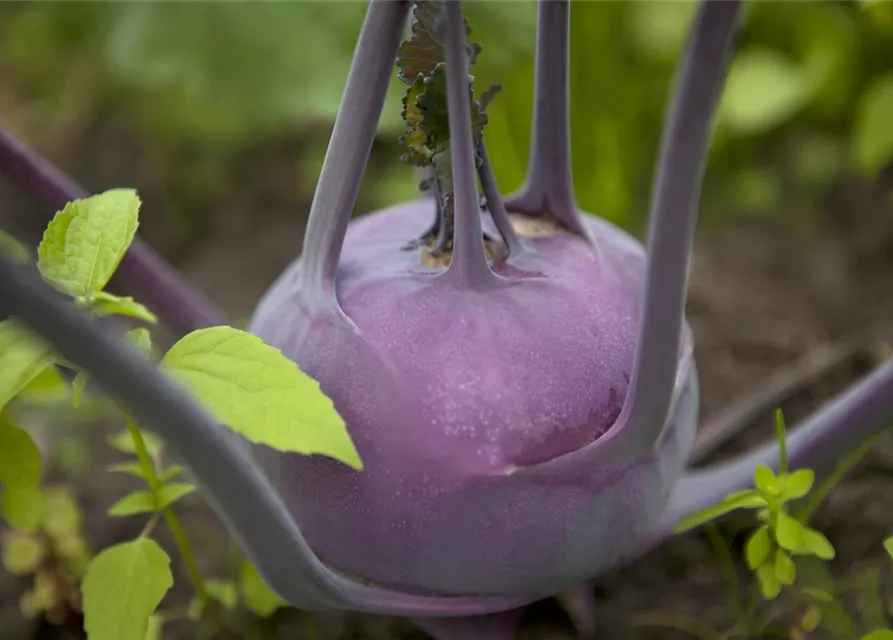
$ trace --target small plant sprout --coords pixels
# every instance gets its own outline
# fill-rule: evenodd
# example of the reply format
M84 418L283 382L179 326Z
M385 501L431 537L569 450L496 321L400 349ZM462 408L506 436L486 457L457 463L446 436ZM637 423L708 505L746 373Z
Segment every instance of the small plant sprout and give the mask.
M893 363L885 363L787 436L779 413L778 440L707 470L687 470L698 419L698 377L683 309L705 155L742 5L738 0L699 3L673 91L658 159L646 244L575 204L569 152L577 131L570 131L568 54L571 7L567 0L538 1L534 124L527 184L503 199L487 154L488 104L501 98L496 87L479 88L469 71L486 50L474 42L458 0L370 0L311 207L301 256L282 273L257 304L247 333L234 329L135 239L137 197L125 189L88 198L9 136L0 139L0 165L61 211L50 225L34 269L0 256L0 311L7 343L0 353L0 395L12 400L49 365L76 372L78 396L93 385L115 399L137 458L116 469L144 479L147 489L121 498L110 514L143 514L148 521L143 535L93 556L80 584L90 640L141 638L170 586L170 559L150 538L156 522L170 527L196 593L195 615L222 616L235 601L231 582L211 581L195 569L172 508L197 486L279 601L306 610L353 610L410 617L438 639L511 639L522 606L587 582L634 559L680 529L692 528L737 508L755 509L760 525L747 542L747 559L768 599L796 581L798 557L832 558L831 543L790 509L812 489L813 472L854 451L893 421ZM424 197L351 219L395 64L404 86L404 159L424 171ZM143 330L117 338L108 320L151 323L157 318L183 336L155 363ZM184 468L168 466L147 444L151 432ZM112 273L133 298L104 292Z

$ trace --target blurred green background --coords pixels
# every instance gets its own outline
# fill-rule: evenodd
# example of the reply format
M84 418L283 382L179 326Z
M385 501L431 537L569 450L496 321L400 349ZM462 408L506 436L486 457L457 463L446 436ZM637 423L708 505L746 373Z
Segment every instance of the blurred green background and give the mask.
M122 124L136 133L171 201L188 215L188 201L219 191L238 153L285 138L301 140L294 150L297 182L310 195L341 95L364 10L364 2L99 3L5 2L0 5L0 123L44 150L62 145L96 117ZM807 215L834 181L854 174L867 181L877 180L893 153L893 2L752 2L721 104L705 188L704 221L751 215ZM693 2L580 2L572 6L572 136L576 187L580 206L633 229L644 219L667 90L693 13ZM476 74L482 83L500 82L505 90L493 104L486 136L498 179L504 193L519 188L525 174L532 105L536 5L532 1L475 1L465 3L475 38L485 45ZM376 189L361 205L371 208L414 196L417 177L398 161L401 85L394 81L383 117L370 175Z

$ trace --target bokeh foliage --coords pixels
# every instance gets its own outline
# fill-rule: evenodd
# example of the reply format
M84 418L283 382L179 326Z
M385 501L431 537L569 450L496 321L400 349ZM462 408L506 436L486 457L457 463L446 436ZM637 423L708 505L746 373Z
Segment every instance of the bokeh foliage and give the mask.
M6 126L16 127L16 113L27 106L32 129L47 131L46 123L72 122L64 111L93 109L130 120L152 143L163 160L167 146L186 142L207 146L223 161L242 148L284 135L312 137L304 163L319 166L328 129L337 110L365 6L364 2L109 3L26 2L0 4L0 78L5 78L14 98L0 94L0 116ZM856 171L873 180L890 161L893 139L893 1L868 2L811 0L797 3L771 1L751 3L720 108L705 190L705 212L715 216L811 209L835 178ZM623 224L636 226L645 214L667 92L695 6L690 0L640 2L575 2L572 6L572 129L576 189L582 207ZM503 192L518 189L525 175L532 107L536 4L531 1L479 0L464 3L476 39L485 47L475 71L482 86L498 81L505 88L491 106L487 143ZM380 126L382 144L394 143L400 131L400 83L394 81ZM387 198L408 197L416 179L409 168L396 165L399 153L394 149L391 188L378 190Z

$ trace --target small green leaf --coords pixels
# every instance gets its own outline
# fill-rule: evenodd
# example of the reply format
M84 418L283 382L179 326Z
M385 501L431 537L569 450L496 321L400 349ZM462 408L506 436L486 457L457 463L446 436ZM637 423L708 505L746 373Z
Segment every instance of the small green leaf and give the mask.
M786 488L785 494L787 499L798 499L807 495L813 486L815 475L813 471L809 469L799 469L787 477L785 482Z
M759 493L754 491L750 492L738 492L735 497L727 498L722 502L692 515L680 522L676 529L677 533L681 533L699 526L705 523L716 519L725 514L740 508L752 508L755 498L759 498ZM762 503L766 503L763 499Z
M17 576L26 575L35 571L40 565L46 554L46 548L39 540L29 535L17 532L9 532L4 535L2 542L2 554L3 566L12 574Z
M788 472L787 447L786 428L784 416L781 408L776 408L775 415L776 436L779 446L779 451L780 473L786 476Z
M30 253L26 247L16 238L11 234L0 229L0 254L4 255L9 260L16 263L27 263L30 259Z
M49 365L52 349L15 321L5 320L0 323L0 410L13 399Z
M75 377L72 384L73 393L72 394L72 402L74 407L78 408L81 404L83 400L89 380L89 375L83 372L78 372Z
M157 316L143 305L133 300L133 297L121 297L102 291L93 294L90 305L90 309L98 316L113 315L119 315L136 318L151 323L157 323Z
M885 629L879 629L871 632L862 637L861 640L893 640L893 631Z
M777 549L775 556L775 574L778 580L784 585L793 585L796 577L796 567L790 556L781 549Z
M140 202L135 191L128 189L113 189L86 199L69 202L48 225L38 249L38 267L44 280L62 292L77 298L88 298L105 287L131 243L137 228Z
M810 605L806 610L800 621L800 626L804 631L811 632L816 630L821 623L822 619L821 609L816 605Z
M760 589L764 599L771 600L778 596L781 590L782 586L776 575L774 562L766 562L757 569L757 575L760 585Z
M834 596L824 590L812 587L807 587L802 589L802 593L820 602L829 603L834 601Z
M760 566L768 559L772 549L772 544L770 539L768 526L764 525L753 532L746 544L746 558L748 567L752 570L756 570Z
M27 431L11 424L0 415L0 482L9 487L36 487L40 481L41 473L41 459L40 452Z
M146 480L142 466L137 462L123 462L107 466L107 471L117 473L124 473Z
M159 508L163 509L173 504L182 498L196 491L196 487L188 483L173 483L163 487L159 492Z
M893 559L893 536L892 536L885 539L883 545L890 558Z
M185 469L182 466L173 464L168 467L161 472L158 479L162 482L167 482L177 476L184 472Z
M769 495L778 495L780 491L780 485L778 479L772 470L767 466L761 463L755 470L754 474L755 486L761 491Z
M889 118L893 110L893 73L876 78L862 95L857 112L855 130L853 136L856 157L861 168L872 177L877 175L893 157L893 119Z
M143 355L149 355L152 349L151 336L150 332L144 328L138 328L128 331L123 338L140 353Z
M21 395L26 397L30 401L51 404L60 401L68 396L69 392L69 386L55 365L48 365L22 389Z
M277 610L287 605L283 599L273 591L250 561L244 560L240 574L240 588L245 605L251 611L261 617L267 617L271 615Z
M796 550L801 546L804 536L805 528L802 524L782 510L778 515L778 518L775 530L775 536L776 540L781 547L790 551Z
M90 640L145 640L149 624L149 619L173 584L169 557L152 539L140 538L106 548L93 559L88 566L82 585L84 620L85 629Z
M146 634L144 640L163 640L162 633L163 627L165 620L161 615L154 614L149 616Z
M45 498L41 490L36 487L19 488L7 487L3 490L2 501L2 511L4 519L8 522L11 527L19 531L29 533L36 531L40 525L43 517Z
M151 495L149 492L142 490L137 490L125 496L116 502L108 509L107 514L114 517L124 517L144 513L151 513L157 510Z
M297 365L280 352L249 333L225 326L193 331L176 343L163 358L162 367L189 390L206 409L223 423L252 442L267 445L281 451L331 456L356 469L362 469L362 462L349 436L344 422L335 409L331 400L322 393L317 382L300 371Z
M205 581L205 587L209 596L225 607L226 609L231 610L235 608L238 602L238 594L235 582L231 580L209 579Z
M135 454L135 446L129 430L126 429L109 437L108 441L111 446L124 453ZM155 458L160 454L164 447L163 441L158 437L148 432L141 430L142 437L150 457Z
M66 538L80 533L83 519L83 515L77 503L66 487L56 487L45 491L44 500L43 527L47 534L55 539Z
M801 546L802 550L807 551L816 556L824 560L832 560L835 556L835 551L833 546L827 538L821 533L813 529L806 527L802 527L802 535Z

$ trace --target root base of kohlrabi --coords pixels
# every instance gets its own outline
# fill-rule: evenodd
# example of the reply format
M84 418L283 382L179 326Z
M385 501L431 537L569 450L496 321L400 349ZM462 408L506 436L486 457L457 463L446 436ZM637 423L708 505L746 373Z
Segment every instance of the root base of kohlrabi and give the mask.
M602 435L614 424L623 405L633 359L645 256L640 243L614 226L588 215L583 217L598 246L596 251L581 238L543 226L533 233L515 218L526 250L491 268L501 276L499 288L478 290L441 277L443 269L424 266L417 242L429 223L431 202L418 200L357 218L349 227L335 278L338 304L349 322L341 322L301 292L300 260L284 272L258 306L249 329L293 359L319 383L344 418L366 467L358 473L328 458L260 453L314 550L332 566L374 582L408 590L455 594L531 594L544 596L594 576L630 552L657 519L693 440L697 387L687 339L679 379L680 397L660 447L633 460L620 461ZM608 439L616 443L625 436L618 425Z

